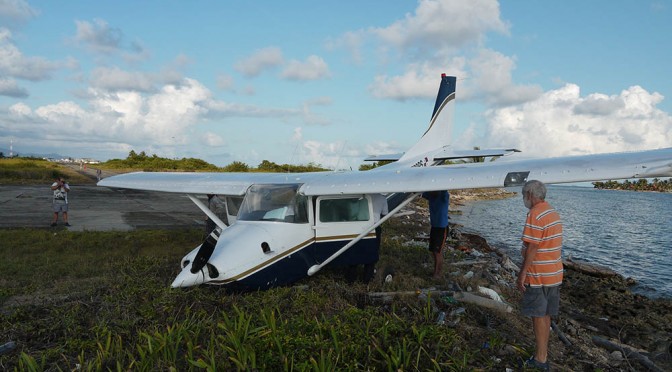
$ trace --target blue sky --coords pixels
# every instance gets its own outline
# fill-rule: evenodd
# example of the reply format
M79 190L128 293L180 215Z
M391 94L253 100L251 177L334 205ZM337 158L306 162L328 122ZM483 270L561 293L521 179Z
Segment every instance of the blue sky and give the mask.
M112 2L0 0L0 151L7 153L11 140L15 152L88 157L100 159L125 158L130 150L173 158L198 157L220 166L239 160L255 167L263 160L297 164L314 163L333 168L357 168L367 155L403 152L416 141L428 125L441 73L458 76L457 97L453 143L456 148L517 147L527 156L553 156L672 147L672 42L672 1L566 1L562 2L462 0L388 2L368 1L116 1Z

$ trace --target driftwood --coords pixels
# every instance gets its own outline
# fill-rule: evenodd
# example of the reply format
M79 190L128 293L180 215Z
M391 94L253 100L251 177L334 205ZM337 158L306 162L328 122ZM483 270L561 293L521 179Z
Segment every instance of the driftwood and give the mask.
M606 267L573 260L571 258L563 260L563 265L567 268L590 276L604 278L608 277L619 276L620 274Z
M599 337L594 335L591 340L597 345L611 351L620 351L627 358L632 359L637 361L648 369L652 371L663 372L663 370L655 365L649 358L636 351L632 347L622 344L615 343Z
M567 346L572 346L572 344L567 338L565 335L559 328L555 322L556 321L551 321L551 326L554 331L558 334L558 338Z
M568 317L573 320L580 324L582 327L594 332L598 332L609 337L617 338L619 334L619 330L614 327L608 320L602 319L584 314L575 309L568 309L567 312Z
M467 266L481 264L486 264L490 262L491 261L485 260L468 260L464 261L447 263L447 265L452 266Z
M384 298L398 296L419 295L424 294L426 295L431 294L432 296L451 295L455 292L453 291L426 290L418 290L414 291L408 291L386 292L372 292L368 293L368 296L374 298Z
M418 296L422 295L441 296L448 295L452 296L454 293L454 291L447 291L431 290L423 289L425 290L408 291L386 292L372 292L368 293L368 297L379 300L385 302L391 302L394 297L401 296Z
M512 307L506 303L497 301L487 298L476 295L469 292L457 292L454 294L454 298L459 301L468 303L497 310L502 311L509 313L512 312Z
M442 296L446 295L453 296L455 300L497 310L504 311L508 313L512 312L512 308L508 303L497 301L467 292L442 291L436 290L418 290L416 291L382 292L374 292L368 293L368 296L382 301L388 302L397 296L421 295Z

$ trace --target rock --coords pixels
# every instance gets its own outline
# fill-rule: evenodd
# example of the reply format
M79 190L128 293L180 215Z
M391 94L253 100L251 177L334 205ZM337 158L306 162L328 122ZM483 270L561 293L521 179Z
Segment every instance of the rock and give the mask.
M613 352L609 354L609 364L612 366L616 366L620 365L623 361L623 356L621 352L619 351L613 351Z

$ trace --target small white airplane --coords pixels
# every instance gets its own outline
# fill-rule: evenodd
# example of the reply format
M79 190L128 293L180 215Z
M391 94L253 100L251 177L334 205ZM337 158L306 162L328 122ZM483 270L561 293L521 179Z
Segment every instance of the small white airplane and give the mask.
M462 164L445 164L446 160L476 157L507 156L519 151L514 149L454 151L449 145L454 109L456 78L443 74L429 127L417 143L403 154L374 157L366 160L394 162L368 171L315 172L286 174L272 173L217 173L137 172L110 177L99 182L98 186L178 193L185 193L218 226L203 242L181 260L181 270L171 287L187 287L201 284L224 285L239 290L257 290L288 284L314 274L327 265L344 265L373 263L377 258L374 229L422 192L471 188L519 186L529 179L536 179L546 183L558 183L672 176L672 148L636 152ZM196 194L216 194L225 202L228 226L197 198ZM375 222L372 199L380 194L387 196L390 213Z

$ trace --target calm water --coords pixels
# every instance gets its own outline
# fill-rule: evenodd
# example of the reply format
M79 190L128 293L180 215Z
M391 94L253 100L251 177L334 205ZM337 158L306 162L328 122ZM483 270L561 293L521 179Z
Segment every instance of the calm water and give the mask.
M672 193L635 192L591 189L586 187L549 186L547 200L559 212L564 225L564 240L563 255L606 266L625 276L635 278L639 284L632 290L648 296L672 298ZM516 260L520 261L519 249L521 245L520 237L527 210L522 203L522 198L519 194L512 198L490 201L481 201L463 207L461 216L451 215L451 222L462 224L465 230L477 233L487 239L492 246L504 249Z

